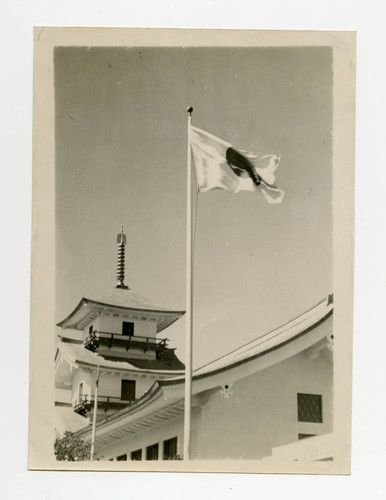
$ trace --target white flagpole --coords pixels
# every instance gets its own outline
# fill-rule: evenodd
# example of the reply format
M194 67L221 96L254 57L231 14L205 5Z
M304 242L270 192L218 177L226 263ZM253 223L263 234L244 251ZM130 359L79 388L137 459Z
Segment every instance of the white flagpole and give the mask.
M192 341L193 319L192 309L193 287L192 267L193 247L193 227L192 220L193 208L192 185L191 152L190 138L191 116L194 108L190 107L187 110L189 114L187 132L188 141L187 156L187 251L186 274L186 343L185 366L185 395L184 418L184 460L190 460L191 452L191 445L190 441L191 435L191 419L192 397Z
M96 429L97 410L98 406L98 396L99 374L99 369L100 367L98 362L97 371L95 385L94 406L93 420L92 427L91 449L90 450L90 459L91 461L95 460L95 451Z

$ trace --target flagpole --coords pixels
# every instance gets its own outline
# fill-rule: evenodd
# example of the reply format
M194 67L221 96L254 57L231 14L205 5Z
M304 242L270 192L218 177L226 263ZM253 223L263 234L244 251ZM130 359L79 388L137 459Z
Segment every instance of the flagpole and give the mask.
M94 405L93 421L92 426L91 448L90 451L90 459L91 461L95 460L95 451L96 429L97 410L98 406L98 396L99 374L99 369L100 367L98 362L97 370L95 386Z
M186 332L185 377L185 392L184 415L184 460L190 460L191 456L191 420L192 398L192 341L193 319L192 309L193 303L193 279L192 274L193 252L193 226L192 222L193 210L192 183L191 154L190 138L191 116L194 108L190 107L187 110L189 114L188 118L187 133L188 140L187 155L187 251L186 274Z

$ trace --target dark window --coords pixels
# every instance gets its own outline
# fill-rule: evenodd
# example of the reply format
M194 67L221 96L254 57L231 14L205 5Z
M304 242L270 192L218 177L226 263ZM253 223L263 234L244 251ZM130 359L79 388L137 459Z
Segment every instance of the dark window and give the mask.
M132 322L123 322L122 325L122 335L131 336L135 335L134 334L134 323Z
M89 334L92 334L93 332L93 326L92 324L89 328Z
M151 445L146 448L146 460L158 460L158 458L159 446L158 443Z
M177 437L176 437L163 441L163 459L166 460L170 460L176 458L177 454Z
M134 401L135 399L135 381L127 380L122 380L121 383L121 400L128 401Z
M127 459L127 454L122 454L124 455L117 456L117 461L126 461Z
M313 394L303 394L299 393L297 396L298 402L298 422L305 422L322 423L322 396Z
M131 453L131 460L134 461L141 461L142 459L142 449L139 449L132 452Z
M298 434L298 438L299 440L304 439L315 436L314 434Z
M79 385L79 398L82 398L83 394L83 383L82 381Z

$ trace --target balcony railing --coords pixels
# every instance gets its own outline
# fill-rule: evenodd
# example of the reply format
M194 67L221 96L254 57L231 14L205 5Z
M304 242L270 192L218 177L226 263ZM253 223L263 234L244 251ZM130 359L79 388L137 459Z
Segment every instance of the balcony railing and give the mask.
M95 331L90 333L84 342L84 347L93 352L96 352L101 345L110 349L113 347L120 347L125 349L128 351L131 349L139 349L146 353L148 351L164 351L167 347L167 343L168 339L157 339L152 337L134 336L127 336L120 334L115 334L107 332Z
M123 400L119 397L109 396L104 396L100 395L102 396L98 396L98 409L102 409L106 412L110 410L118 410L127 407L135 401ZM85 417L89 411L93 408L95 399L93 395L86 394L79 397L73 404L73 411Z
M88 400L89 396L87 395L83 395L73 402L73 410L80 415L85 416L89 410L90 408L91 402Z

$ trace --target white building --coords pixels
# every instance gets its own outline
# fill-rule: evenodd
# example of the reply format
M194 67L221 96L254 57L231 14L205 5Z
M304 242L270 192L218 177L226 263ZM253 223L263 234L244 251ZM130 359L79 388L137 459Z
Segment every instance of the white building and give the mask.
M329 296L314 307L281 327L194 371L193 382L191 449L192 459L270 459L271 455L291 460L332 460L331 435L333 428L333 325L333 298ZM181 458L183 447L184 391L184 367L166 341L156 336L180 317L184 311L171 311L154 306L128 289L123 282L124 236L122 231L119 239L118 286L97 300L82 299L75 309L59 326L82 331L80 340L61 337L56 356L56 388L67 393L67 401L57 402L58 406L69 406L84 418L84 426L76 434L86 440L91 440L91 426L87 419L93 411L96 378L99 365L98 408L96 435L96 456L106 460L156 460Z

